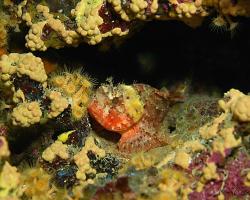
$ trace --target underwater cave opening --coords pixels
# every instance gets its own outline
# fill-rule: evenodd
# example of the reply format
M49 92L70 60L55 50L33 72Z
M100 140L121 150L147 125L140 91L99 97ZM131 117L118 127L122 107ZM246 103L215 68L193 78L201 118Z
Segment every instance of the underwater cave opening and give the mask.
M249 20L242 21L232 37L232 33L218 30L217 32L212 31L209 26L211 21L207 20L201 27L194 29L187 26L181 22L171 21L167 22L163 21L157 21L149 22L129 38L125 38L118 47L113 44L108 43L108 50L101 51L99 46L80 45L78 48L65 48L58 50L50 50L44 53L55 57L64 65L69 68L76 68L83 67L85 72L95 79L100 83L112 76L115 82L120 82L122 81L126 83L139 82L147 83L156 87L168 86L174 84L187 81L192 83L192 88L209 90L217 89L221 94L233 87L246 92L250 90L250 84L248 84L249 71L249 62L250 42L249 35L250 33Z

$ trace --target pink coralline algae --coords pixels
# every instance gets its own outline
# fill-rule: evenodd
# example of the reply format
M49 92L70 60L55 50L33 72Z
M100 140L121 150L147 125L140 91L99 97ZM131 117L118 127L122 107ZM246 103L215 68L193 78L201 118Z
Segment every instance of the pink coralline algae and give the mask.
M240 198L241 197L245 196L246 194L250 194L250 187L248 187L244 184L244 180L246 177L247 171L250 167L250 159L248 155L246 153L240 152L236 157L230 161L225 165L225 169L227 172L227 178L225 182L224 193L225 191L226 196L236 196Z

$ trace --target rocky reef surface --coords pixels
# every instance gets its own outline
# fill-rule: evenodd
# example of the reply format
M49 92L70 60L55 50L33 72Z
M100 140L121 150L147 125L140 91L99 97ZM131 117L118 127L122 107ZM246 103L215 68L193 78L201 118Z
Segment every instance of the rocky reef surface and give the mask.
M216 13L212 21L213 26L231 32L238 26L239 21L250 16L250 4L248 0L168 0L164 1L150 0L133 0L129 1L109 0L47 1L43 0L2 0L0 4L0 167L0 200L102 200L106 199L123 200L213 200L250 199L250 156L249 152L250 132L250 95L234 88L224 93L203 91L193 92L188 82L180 83L168 88L164 87L157 88L145 83L136 82L129 84L121 81L117 83L110 78L100 84L85 72L83 68L68 68L36 52L55 48L76 47L83 43L93 45L100 43L119 43L120 39L134 31L150 20L179 20L193 27L199 26L206 17ZM13 48L13 43L18 43L12 35L21 35L25 42Z
M18 32L20 26L25 26L28 31L25 36L26 42L26 47L33 51L45 51L50 47L58 49L67 46L73 46L75 47L84 42L93 45L98 44L106 38L111 38L116 41L132 32L146 22L153 20L179 20L192 27L199 27L207 16L217 13L212 20L213 27L230 31L233 31L238 25L238 17L250 17L250 8L249 1L245 0L168 0L164 1L158 0L133 0L129 1L113 0L47 0L27 0L21 1L3 0L0 5L3 11L1 18L1 25L0 29L2 39L0 44L4 45L6 36L5 24Z

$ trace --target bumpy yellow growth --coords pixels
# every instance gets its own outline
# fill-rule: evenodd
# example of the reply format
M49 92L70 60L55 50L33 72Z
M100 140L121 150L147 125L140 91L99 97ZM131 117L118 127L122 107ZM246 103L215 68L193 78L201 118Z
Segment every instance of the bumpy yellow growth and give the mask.
M42 158L47 161L51 163L56 157L57 156L58 156L63 159L68 159L69 157L68 149L67 145L62 143L62 142L58 140L56 141L51 145L47 148L46 148L42 154Z
M225 128L220 131L219 134L220 135L223 137L224 141L224 147L227 149L236 147L240 145L242 141L241 142L241 138L236 139L234 135L234 127L229 127L231 128Z
M21 126L24 127L28 127L33 124L37 123L40 121L42 114L42 110L41 112L40 106L38 102L34 101L35 102L29 102L31 103L25 102L23 103L14 108L12 113L11 116L13 125Z
M68 106L69 105L67 100L64 96L63 98L60 92L52 91L51 91L49 95L50 96L48 96L51 101L50 108L50 110L48 114L48 118L54 118L56 117L64 111Z
M225 200L225 197L223 193L220 193L218 196L218 200Z
M236 118L240 121L245 122L249 122L250 120L250 96L246 95L241 97L240 97L233 107L232 110L233 113Z
M242 16L249 17L250 15L250 2L246 0L238 0L236 5L230 0L202 0L204 1L204 5L207 4L209 4L213 6L216 5L218 5L220 9L220 12L224 14L222 15L238 16Z
M130 8L132 12L136 13L136 17L142 19L146 19L145 13L145 9L146 9L148 5L147 1L141 0L131 0L130 7Z
M17 69L17 67L16 67L19 62L19 54L16 53L12 53L8 55L2 55L0 60L1 78L1 79L4 83L4 85L9 86L12 84L11 79L10 81L11 75L12 75L16 73Z
M175 156L174 162L176 162L174 163L184 168L185 169L187 169L191 161L191 156L187 153L184 151L178 151Z
M155 155L151 155L146 153L141 152L135 155L131 158L130 163L132 165L138 170L140 170L152 167L155 163L156 160Z
M28 53L26 54L19 54L20 56L20 60L18 65L17 66L17 74L23 76L21 75L26 75L30 77L30 79L34 80L38 82L45 82L47 79L47 77L42 60L38 57L35 57L32 53Z
M0 186L1 188L0 193L0 197L4 199L6 196L7 198L9 193L12 189L13 190L17 189L18 185L20 182L20 175L17 171L17 168L12 166L7 162L6 161L3 167L2 171L0 175Z
M142 116L144 109L144 105L140 98L137 91L131 86L126 85L122 84L120 86L122 90L124 102L125 108L128 113L133 119L136 122L140 120Z
M248 187L250 187L250 172L248 172L245 178L244 184Z
M234 89L231 89L231 90L224 94L224 99L222 99L218 101L219 105L221 108L222 109L226 112L230 112L231 110L231 109L238 100L239 98L244 96L244 94L238 90Z
M208 163L207 165L203 170L203 179L204 177L205 181L208 181L214 179L218 179L219 177L219 176L216 171L217 169L216 165L214 164L216 163Z
M0 14L0 19L1 17L0 22L0 48L5 46L7 43L7 32L5 26L7 23L7 22L4 18L3 14Z
M89 159L87 155L88 151L91 151L101 158L105 156L106 155L105 150L104 150L100 148L96 145L93 137L91 136L87 138L85 142L85 146L83 147L81 151L74 156L74 160L77 166L78 166L78 170L76 174L76 176L79 180L84 181L86 181L86 174L91 173L92 173L96 174L96 170L91 167L90 164ZM87 181L88 183L92 183L92 179L88 179Z
M197 140L190 140L192 141L188 141L183 144L184 149L190 150L192 152L200 151L205 149L205 147Z
M5 158L9 156L10 155L9 146L8 148L8 143L5 137L1 136L0 137L0 160L3 158Z
M212 146L213 152L217 152L221 153L221 155L225 156L225 152L224 141L222 138L217 138L213 141Z
M204 139L213 139L212 143L212 147L214 152L220 152L225 157L225 150L233 148L238 147L242 142L241 138L236 139L234 134L236 122L231 119L233 113L234 119L241 121L247 121L248 111L248 104L249 96L245 95L241 92L232 88L229 92L225 93L225 98L219 101L219 105L224 112L220 116L216 118L210 123L206 124L202 127L201 127L199 131L201 135ZM227 123L227 119L232 120L230 125L224 126L222 125Z
M69 103L71 104L72 115L73 119L78 120L80 120L86 113L87 106L89 102L92 91L93 84L85 77L87 76L81 75L82 74L76 72L72 73L65 72L61 74L55 74L55 75L51 77L50 82L52 86L57 88L60 91L69 99L70 99Z
M176 16L181 18L184 17L190 18L195 15L200 14L202 16L206 16L207 14L207 12L203 9L202 4L202 0L196 0L192 2L180 2L177 0L169 0L169 3L173 5L174 9L175 12L171 11L170 12L170 16L174 17Z
M234 132L234 128L232 127L230 128L225 128L221 130L218 134L218 135L214 140L212 144L213 150L215 152L220 152L224 157L225 155L225 150L227 149L234 148L240 145L242 141L241 138L236 139L233 133Z
M99 11L104 1L100 0L93 0L95 1L89 0L81 0L77 5L73 13L76 17L76 22L78 26L78 27L77 31L83 36L88 36L93 38L90 40L90 44L95 44L100 42L102 38L101 32L100 31L98 27L103 23L103 19L99 16Z
M227 116L228 115L224 113L222 114L218 117L214 119L212 123L205 124L204 126L199 129L199 132L204 139L209 139L214 137L217 136L218 129L220 124L224 121Z
M109 3L112 4L112 5L114 9L121 17L121 19L125 20L126 21L130 21L130 19L127 13L123 10L122 5L122 1L120 0L108 0Z
M36 200L42 200L53 199L52 195L53 191L51 188L50 182L51 176L45 172L42 168L27 168L23 173L22 179L21 182L25 186L23 190L24 190L24 193L28 198Z
M13 98L13 102L17 104L18 103L26 101L25 100L25 96L22 90L20 89L18 89L15 93L14 91Z
M16 53L12 53L8 55L3 55L0 60L1 78L5 85L7 86L11 86L12 85L11 78L10 80L11 76L12 75L16 73L19 77L26 75L31 79L35 81L43 83L47 80L47 76L44 67L43 63L41 59L42 58L35 57L32 53L20 54Z
M250 120L250 96L248 95L246 95L239 91L235 89L231 89L229 92L225 93L225 98L219 101L219 104L222 109L226 112L232 112L235 118L240 121L245 122L249 122Z
M26 42L25 46L33 51L38 50L42 51L46 51L47 49L47 48L44 42L41 38L41 37L43 30L44 26L46 25L46 21L38 22L36 24L32 24L30 16L27 12L23 17L23 20L27 21L27 24L30 24L31 26L27 35L25 36Z
M47 47L45 43L42 39L43 29L45 25L49 27L49 28L57 33L65 43L69 45L76 46L79 42L79 35L76 31L72 30L67 30L63 22L58 19L54 18L53 14L50 14L50 11L48 7L43 5L38 4L36 8L37 12L42 14L44 18L44 20L36 23L32 23L32 18L30 13L22 13L22 18L30 28L28 35L26 37L26 47L30 48L32 51L39 50L43 51L47 50ZM56 48L61 48L63 44L58 44L58 46L53 46Z
M180 194L179 194L183 188L184 185L188 183L188 179L183 172L178 171L176 170L168 169L164 169L161 173L162 180L158 186L161 191L165 193L165 195L164 195L160 193L159 197L163 199L165 199L176 200L179 195L180 197ZM157 198L156 198L154 199L159 199Z

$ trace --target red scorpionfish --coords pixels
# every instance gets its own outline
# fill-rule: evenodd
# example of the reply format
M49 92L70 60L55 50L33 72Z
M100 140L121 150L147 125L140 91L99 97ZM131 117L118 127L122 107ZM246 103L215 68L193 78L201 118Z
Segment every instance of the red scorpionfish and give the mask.
M142 151L146 151L156 147L163 146L169 142L169 137L167 133L167 129L164 125L163 121L167 114L170 103L175 102L177 98L171 96L168 91L161 91L145 84L135 84L131 85L119 84L116 87L111 84L105 84L101 86L96 90L95 95L89 105L88 110L90 114L104 129L122 134L118 144L118 147L121 152L128 153L132 153Z

